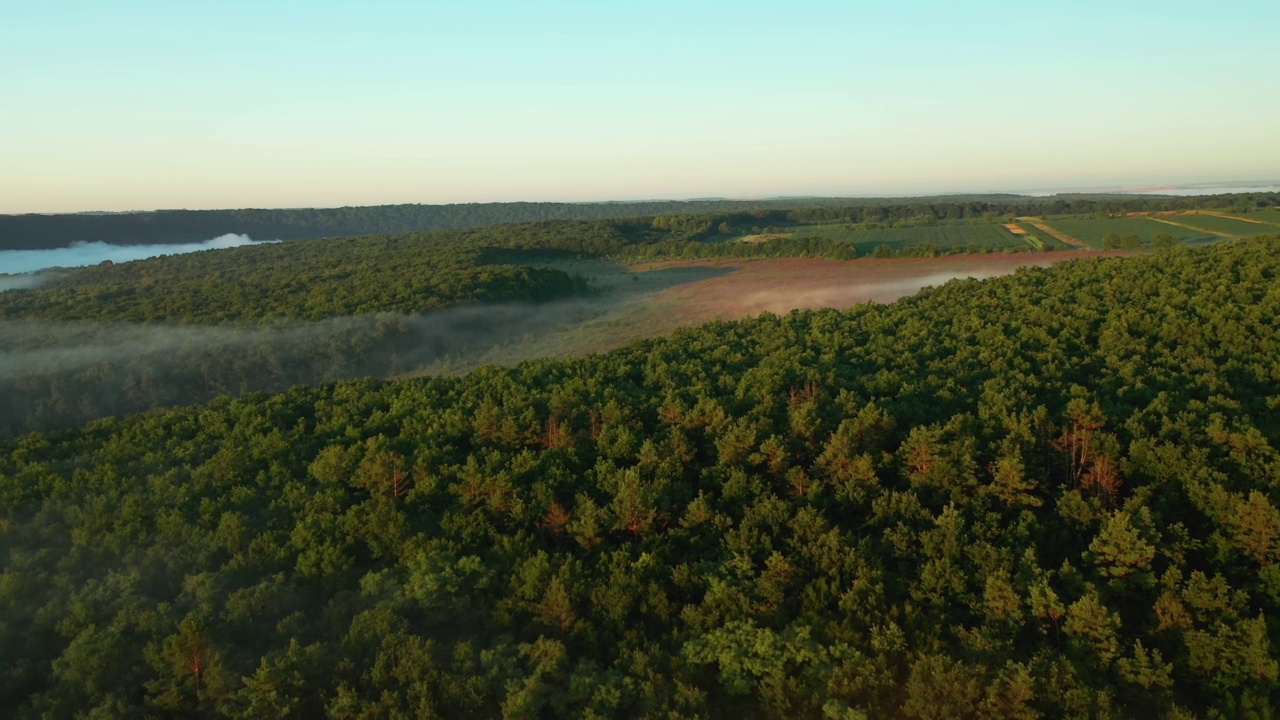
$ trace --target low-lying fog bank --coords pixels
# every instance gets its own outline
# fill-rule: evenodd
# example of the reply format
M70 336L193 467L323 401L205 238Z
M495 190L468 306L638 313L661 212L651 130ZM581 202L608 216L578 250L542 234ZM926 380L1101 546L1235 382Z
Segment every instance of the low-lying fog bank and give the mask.
M536 304L509 304L459 307L419 316L385 314L259 326L214 327L0 321L0 398L0 434L78 425L100 417L132 413L159 406L205 402L215 397L364 377L399 377L467 371L484 364L504 364L606 351L643 338L668 334L677 328L717 320L824 307L844 308L860 302L888 302L955 278L990 278L1029 265L1046 265L1060 259L1090 256L1082 252L859 261L781 260L669 264L636 272L583 265L576 269L590 273L602 296Z
M98 264L105 261L124 262L166 255L181 254L213 249L221 249L276 241L254 241L248 235L226 234L203 242L178 244L119 245L98 242L80 242L67 247L42 250L0 250L0 273L14 275L37 272L55 267L80 267ZM0 278L0 291L35 286L37 276L28 276L24 278ZM25 280L28 284L20 284Z
M603 282L593 276L592 282L625 293L632 285L654 289L616 298L607 310L582 322L552 327L514 342L495 345L479 353L449 357L425 367L414 375L464 372L485 364L510 364L533 359L582 355L610 350L641 339L666 335L681 327L697 325L716 320L732 320L753 317L763 312L782 314L794 310L829 308L842 309L864 302L887 303L954 279L985 279L1005 275L1027 266L1044 267L1065 259L1118 256L1126 253L1065 251L1059 252L945 256L930 258L836 260L816 259L716 260L649 263L637 267L638 272Z
M434 365L466 363L496 347L521 344L553 329L580 324L609 310L613 305L596 297L539 304L458 307L420 316L385 314L256 327L217 327L15 321L0 321L0 398L0 436L26 431L75 426L101 417L139 412L154 407L205 402L219 396L268 391L362 377L393 377Z

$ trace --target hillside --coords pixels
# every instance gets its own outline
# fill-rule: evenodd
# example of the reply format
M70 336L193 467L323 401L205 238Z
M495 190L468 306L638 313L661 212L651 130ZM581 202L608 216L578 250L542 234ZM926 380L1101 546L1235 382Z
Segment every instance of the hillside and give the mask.
M1269 715L1280 705L1277 613L1280 609L1280 328L1280 236L1132 258L1069 262L988 281L954 281L896 303L711 324L597 356L398 383L348 382L100 421L77 431L21 436L0 450L0 704L11 716L356 717L1181 717Z

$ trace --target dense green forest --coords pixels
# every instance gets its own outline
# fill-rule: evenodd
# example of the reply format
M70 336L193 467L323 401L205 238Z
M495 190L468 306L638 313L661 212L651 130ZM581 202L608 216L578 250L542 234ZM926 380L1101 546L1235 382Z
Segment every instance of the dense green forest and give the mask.
M855 242L812 235L781 236L761 242L731 242L743 236L822 221L829 209L810 209L676 215L611 220L520 223L475 229L328 239L324 241L269 243L50 272L39 287L0 293L0 319L102 320L144 322L212 323L273 318L318 319L371 312L421 312L466 302L537 301L584 292L580 282L565 271L542 267L549 258L606 257L629 261L679 258L858 257ZM942 246L930 244L880 254L931 255L972 251L968 245ZM832 213L832 223L850 222L853 218ZM932 216L910 222L934 223Z
M472 230L261 244L65 270L53 274L38 288L0 293L0 319L97 320L202 324L283 318L311 320L377 312L417 313L463 303L510 301L541 301L583 292L582 283L563 271L521 264L518 252L495 257L493 248L615 248L623 243L617 228L607 223L551 223Z
M602 294L576 268L580 259L607 259L622 273L626 262L667 259L804 257L857 258L860 238L890 231L872 229L891 225L903 230L954 225L957 244L919 243L898 248L890 242L873 247L875 257L989 251L968 242L968 231L997 232L1002 218L985 210L980 218L945 220L915 208L905 221L889 219L894 211L870 205L853 209L834 206L671 215L641 218L520 223L481 228L264 244L47 272L34 277L37 287L0 293L0 340L8 352L0 361L0 436L81 424L101 417L255 391L271 391L353 377L382 377L413 371L433 361L501 343L519 330L537 332L564 318L590 312L583 300ZM985 205L952 203L936 212L978 213ZM1036 249L1010 234L1011 252ZM737 242L742 237L766 232L763 242ZM188 326L217 327L217 332L194 332ZM440 310L461 307L475 310L439 315ZM805 232L767 234L798 227ZM599 299L602 307L618 297Z
M533 333L564 317L590 310L580 299L600 297L601 291L575 270L577 259L609 259L619 273L625 261L680 258L857 257L856 244L825 237L785 236L759 243L732 242L739 236L813 219L826 210L810 208L610 220L537 222L471 229L262 244L42 273L35 288L0 293L0 339L9 354L0 358L0 435L81 424L101 417L255 391L283 390L293 385L408 372L437 359L498 343L520 328ZM922 245L895 254L963 252L966 248ZM475 309L440 315L439 310L460 307ZM218 331L196 332L188 326L217 327ZM552 308L533 309L559 300ZM619 298L599 298L602 305Z
M432 360L496 342L518 330L533 332L565 315L583 312L600 292L579 274L546 265L548 259L606 254L625 247L627 224L614 221L540 223L472 230L256 245L49 273L39 288L0 293L0 397L0 435L81 424L108 415L121 415L159 406L208 401L217 396L367 376L383 377L412 370Z
M617 220L561 221L501 225L484 228L261 244L167 256L132 262L61 270L44 274L38 287L0 293L0 319L78 320L209 324L277 319L313 320L377 312L419 313L465 303L535 302L591 292L579 277L547 265L550 261L578 258L659 259L689 257L857 257L853 245L822 238L781 239L764 243L731 243L721 241L788 218L797 211L761 212L650 217Z
M1272 717L1280 703L1280 454L1280 239L1273 236L1133 258L1063 263L988 281L955 281L896 303L713 324L603 355L409 382L348 382L99 421L82 429L7 440L0 456L0 703L10 717L772 717Z
M41 215L0 215L0 250L53 248L94 241L116 244L197 243L228 233L246 234L258 240L286 240L428 231L547 220L587 220L675 214L700 214L795 210L795 222L863 220L892 221L929 216L938 219L969 219L993 213L1027 215L1221 208L1251 209L1280 206L1280 193L1262 193L1196 197L1112 195L1061 195L1045 198L1014 195L955 195L919 198L788 198L746 201L712 200L599 203L496 203L441 205L400 205L317 209L166 210L157 212Z

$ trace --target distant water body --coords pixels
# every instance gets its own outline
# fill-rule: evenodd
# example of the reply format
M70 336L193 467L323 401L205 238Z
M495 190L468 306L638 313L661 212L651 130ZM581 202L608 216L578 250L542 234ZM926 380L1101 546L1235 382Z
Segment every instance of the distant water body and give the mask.
M181 254L205 250L228 248L274 241L254 241L246 235L226 234L207 241L196 243L139 245L117 245L100 242L76 243L69 247L41 250L18 250L0 251L0 274L12 274L31 273L58 267L79 267L98 264L105 261L124 262L166 255ZM0 279L0 290L23 286L20 278Z

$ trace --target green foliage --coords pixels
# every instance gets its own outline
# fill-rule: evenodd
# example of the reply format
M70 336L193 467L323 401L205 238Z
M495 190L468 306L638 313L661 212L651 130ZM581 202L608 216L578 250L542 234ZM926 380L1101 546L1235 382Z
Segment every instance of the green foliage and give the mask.
M142 261L67 270L39 288L0 293L0 319L87 320L202 324L271 319L317 319L384 312L417 313L462 303L544 301L584 291L583 282L558 269L490 263L511 259L511 250L603 252L620 248L625 241L618 228L610 224L552 223L548 224L426 234L382 236L268 244L161 257ZM509 252L495 257L494 248Z
M1276 586L1280 449L1277 300L1280 237L1142 257L1060 264L983 282L955 281L896 303L711 324L601 355L408 382L347 382L150 412L69 431L7 439L0 455L0 703L11 717L999 717L1268 716L1280 702Z
M952 196L908 199L844 198L815 198L744 201L723 200L592 203L485 203L442 205L401 205L315 209L170 210L134 213L52 215L0 215L0 250L64 247L82 241L134 244L199 242L228 233L248 234L256 239L294 240L359 235L418 232L553 220L593 220L679 214L705 218L712 215L725 216L714 223L767 225L787 221L803 224L814 222L908 222L925 225L937 220L1051 214L1187 209L1198 208L1207 201L1254 210L1280 205L1280 196L1272 192L1223 196L1166 198L1125 195L1076 195L1042 198L1008 195ZM689 227L706 227L699 220Z

